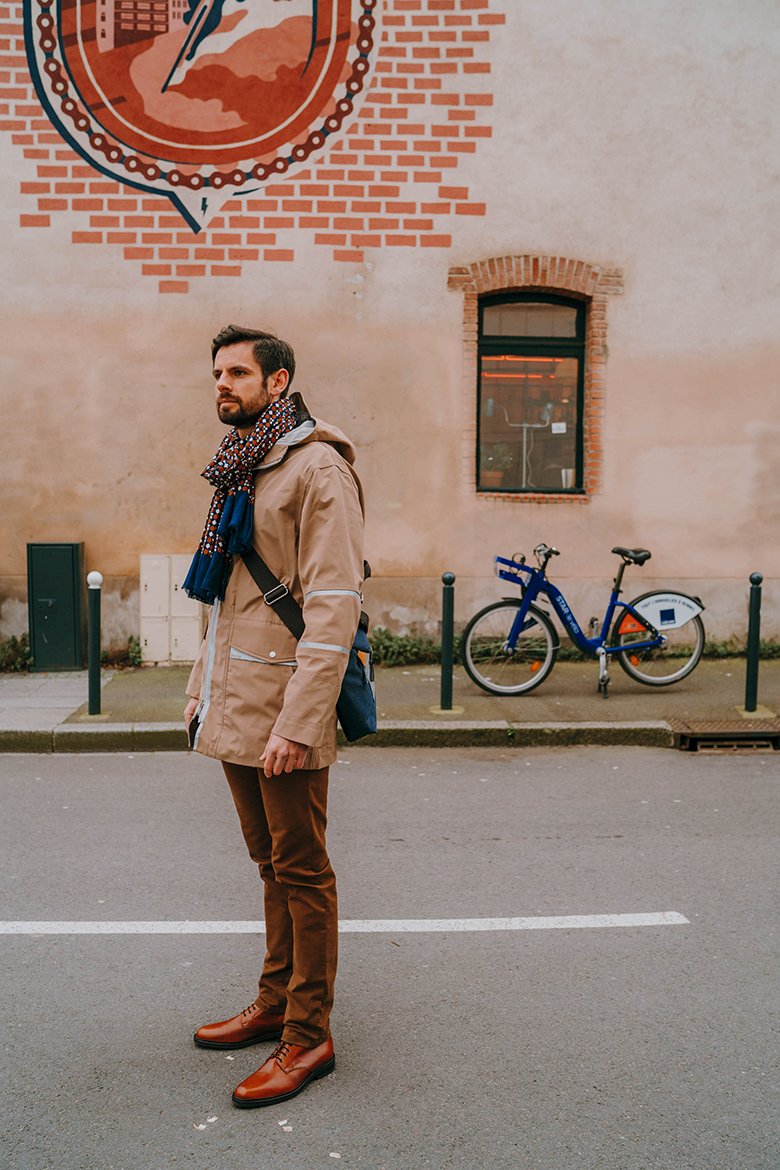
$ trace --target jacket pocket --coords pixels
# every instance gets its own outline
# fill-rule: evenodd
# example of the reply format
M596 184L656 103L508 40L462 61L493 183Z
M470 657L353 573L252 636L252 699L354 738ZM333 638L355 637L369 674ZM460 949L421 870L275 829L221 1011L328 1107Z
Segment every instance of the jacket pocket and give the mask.
M277 621L271 623L251 621L246 619L235 619L231 627L229 641L231 663L244 662L252 662L269 666L282 666L293 667L297 665L296 659L297 641L287 628Z
M288 660L280 660L276 658L276 652L272 652L268 658L257 656L231 645L229 653L230 659L236 661L244 661L257 663L261 663L265 665L274 665L292 667L296 667L298 662L294 659Z

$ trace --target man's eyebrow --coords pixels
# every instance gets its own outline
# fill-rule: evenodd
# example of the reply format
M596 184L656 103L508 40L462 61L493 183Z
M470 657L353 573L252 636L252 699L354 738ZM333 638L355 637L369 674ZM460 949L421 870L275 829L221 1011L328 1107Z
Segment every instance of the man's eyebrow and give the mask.
M217 376L221 373L223 368L234 370L234 369L251 371L251 367L243 363L237 362L229 363L224 367L214 367L212 371L213 375Z

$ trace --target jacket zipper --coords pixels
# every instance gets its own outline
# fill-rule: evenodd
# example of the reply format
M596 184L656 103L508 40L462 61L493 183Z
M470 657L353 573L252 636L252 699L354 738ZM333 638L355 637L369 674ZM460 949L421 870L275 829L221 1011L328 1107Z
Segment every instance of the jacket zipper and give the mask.
M206 667L204 675L203 691L200 703L195 713L199 720L199 724L193 742L193 751L197 748L198 743L209 705L213 668L216 649L216 631L221 610L221 603L220 599L215 599L209 624Z

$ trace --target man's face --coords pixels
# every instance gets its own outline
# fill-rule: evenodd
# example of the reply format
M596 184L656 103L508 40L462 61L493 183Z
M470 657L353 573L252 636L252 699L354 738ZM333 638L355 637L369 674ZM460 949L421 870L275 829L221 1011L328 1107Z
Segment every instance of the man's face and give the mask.
M286 370L280 370L266 378L256 360L251 342L239 342L219 349L215 355L213 373L215 381L216 406L219 419L224 424L236 427L243 437L250 432L262 411L269 403L279 398L289 379Z

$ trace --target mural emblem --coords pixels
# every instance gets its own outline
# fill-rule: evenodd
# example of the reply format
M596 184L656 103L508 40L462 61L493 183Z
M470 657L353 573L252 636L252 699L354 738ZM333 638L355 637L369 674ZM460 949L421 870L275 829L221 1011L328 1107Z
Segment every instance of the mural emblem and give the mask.
M351 122L367 88L378 45L379 0L24 0L25 38L30 70L40 99L58 132L96 168L125 184L169 198L197 233L227 200L260 189L266 181L302 168Z

